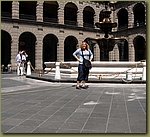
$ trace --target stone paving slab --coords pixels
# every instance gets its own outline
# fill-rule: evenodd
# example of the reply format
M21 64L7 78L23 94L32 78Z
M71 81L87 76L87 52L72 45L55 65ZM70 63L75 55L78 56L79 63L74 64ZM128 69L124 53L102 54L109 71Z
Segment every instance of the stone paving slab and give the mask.
M98 83L100 84L89 83L89 89L76 90L72 83L56 83L46 82L46 83L34 80L31 83L31 79L21 80L21 81L14 77L14 79L29 85L39 86L36 88L28 88L20 90L16 88L17 89L10 92L1 92L1 102L2 106L1 113L1 125L2 133L68 133L147 133L147 122L146 115L147 117L146 102L146 84L110 84ZM12 80L12 77L5 79L4 83ZM6 78L6 77L2 77L2 81ZM16 85L14 84L12 88L14 89Z

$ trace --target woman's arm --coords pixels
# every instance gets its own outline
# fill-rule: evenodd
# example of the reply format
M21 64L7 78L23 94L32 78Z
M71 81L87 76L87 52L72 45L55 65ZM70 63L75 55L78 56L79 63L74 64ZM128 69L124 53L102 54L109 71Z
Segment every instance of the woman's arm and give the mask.
M90 54L90 59L88 60L92 61L93 57L93 52L92 54L91 50L89 50Z
M80 49L77 49L73 54L74 57L79 61L80 61L80 57L79 59L77 55L79 54Z

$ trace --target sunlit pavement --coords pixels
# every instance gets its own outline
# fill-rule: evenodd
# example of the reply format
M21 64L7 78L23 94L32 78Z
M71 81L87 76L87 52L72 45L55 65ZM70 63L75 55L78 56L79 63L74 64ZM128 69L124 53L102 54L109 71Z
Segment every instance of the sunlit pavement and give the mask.
M75 87L75 83L48 82L27 78L24 76L16 76L16 74L2 74L1 103L2 108L1 111L1 128L3 133L146 133L147 126L146 123L146 84L130 84L108 83L88 83L89 87L88 89L84 89L78 90Z

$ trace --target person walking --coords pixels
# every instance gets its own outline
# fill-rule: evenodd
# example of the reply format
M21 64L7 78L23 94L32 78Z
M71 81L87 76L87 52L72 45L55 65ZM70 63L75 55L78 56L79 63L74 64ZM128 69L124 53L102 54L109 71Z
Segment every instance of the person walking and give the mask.
M22 60L23 72L24 76L26 74L27 62L27 58L28 56L24 50L21 52L22 56Z
M23 71L22 73L22 56L21 51L19 51L16 57L17 69L17 75L22 75Z
M78 61L79 61L78 69L78 73L77 82L76 89L82 89L80 88L86 89L88 87L85 83L88 81L89 71L91 68L91 67L86 66L85 62L83 61L85 60L91 62L93 58L93 54L89 48L89 46L84 40L80 46L80 48L76 50L73 54L73 55L77 60Z

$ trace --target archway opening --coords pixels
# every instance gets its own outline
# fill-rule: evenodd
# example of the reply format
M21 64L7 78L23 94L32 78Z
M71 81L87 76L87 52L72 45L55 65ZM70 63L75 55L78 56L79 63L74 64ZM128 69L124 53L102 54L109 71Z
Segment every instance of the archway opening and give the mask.
M57 51L58 39L55 35L51 34L48 34L44 37L43 42L43 69L45 67L44 64L44 62L53 61L57 61Z
M11 64L11 37L9 33L3 30L1 30L1 65L4 65L6 68L8 64Z
M57 1L44 1L43 6L43 21L46 22L52 22L57 23L58 21L58 8L59 6Z
M146 44L144 37L140 36L136 36L138 37L135 37L133 41L134 45L135 53L135 61L145 60L146 58L146 47L145 42Z
M30 32L25 32L21 34L19 38L19 51L20 51L24 50L27 54L28 56L27 60L31 60L30 61L33 67L35 67L35 49L36 39L35 35Z
M73 36L69 36L65 39L64 46L64 61L74 61L77 60L73 57L73 53L76 49L78 42L78 40Z
M19 18L21 19L32 20L36 20L36 8L37 2L35 1L19 1Z
M12 16L12 1L1 1L1 16L4 17L11 18Z
M145 25L145 8L143 4L141 3L139 3L135 5L133 9L134 15L134 26L141 26Z
M93 61L94 59L94 49L95 43L94 43L89 39L91 38L87 38L84 40L89 46L89 48L93 54Z
M121 29L127 29L128 27L128 14L127 10L123 8L124 9L119 10L118 15L117 13L118 19L118 27L119 31Z
M129 53L128 48L128 43L126 39L125 41L118 44L119 54L119 61L128 61L129 59L129 58L128 55L129 57L128 51Z
M77 11L78 9L76 5L70 2L66 4L64 10L64 23L70 25L77 25Z
M94 18L95 12L93 8L89 6L88 6L84 8L83 15L83 26L86 27L92 27L93 29L94 25Z

